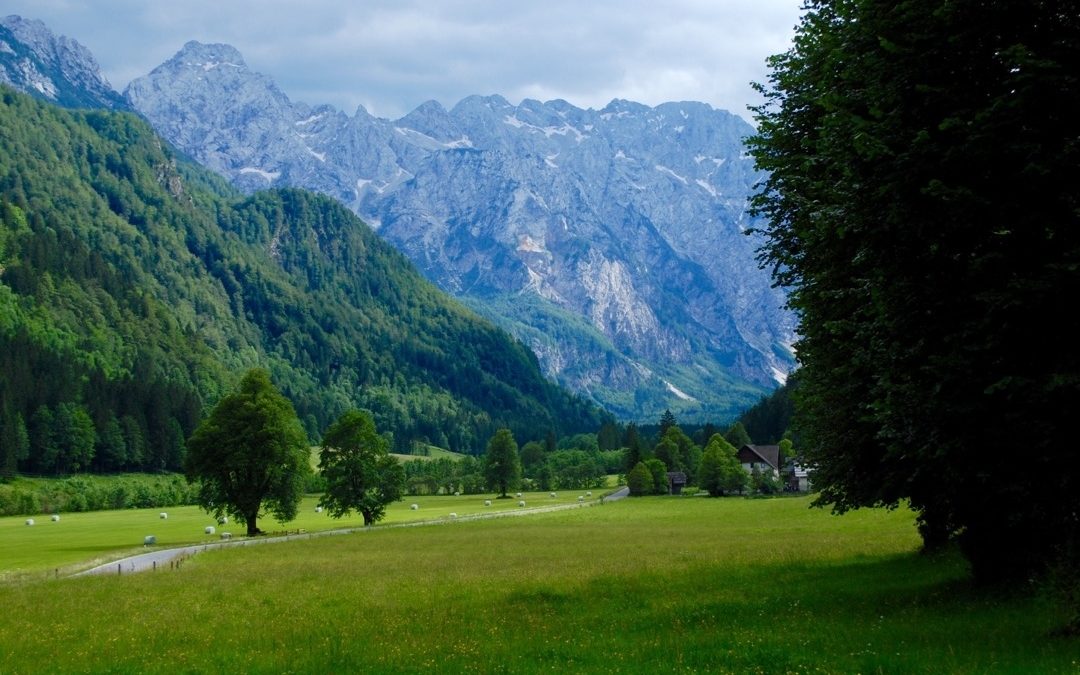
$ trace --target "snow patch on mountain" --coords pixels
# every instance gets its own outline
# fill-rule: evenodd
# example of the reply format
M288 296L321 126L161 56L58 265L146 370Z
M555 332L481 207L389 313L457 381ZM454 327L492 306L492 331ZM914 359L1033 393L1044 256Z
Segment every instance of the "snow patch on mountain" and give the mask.
M280 171L272 172L267 171L253 167L244 167L239 170L239 174L254 174L259 176L269 183L272 183L282 176Z

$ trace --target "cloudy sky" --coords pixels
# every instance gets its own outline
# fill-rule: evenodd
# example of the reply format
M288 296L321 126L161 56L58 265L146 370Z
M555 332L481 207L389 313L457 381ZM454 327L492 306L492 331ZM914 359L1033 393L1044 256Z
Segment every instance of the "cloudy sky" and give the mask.
M799 15L800 0L547 0L540 2L505 0L308 0L304 2L273 0L5 0L1 12L44 21L54 32L74 38L92 51L110 82L119 90L174 55L187 40L228 43L239 49L251 69L269 75L290 98L312 104L327 103L351 113L360 104L377 116L396 118L432 98L449 107L469 94L501 94L515 104L524 98L564 99L579 107L602 107L614 97L655 105L666 101L699 100L750 118L746 106L760 101L748 83L766 79L765 58L787 48Z

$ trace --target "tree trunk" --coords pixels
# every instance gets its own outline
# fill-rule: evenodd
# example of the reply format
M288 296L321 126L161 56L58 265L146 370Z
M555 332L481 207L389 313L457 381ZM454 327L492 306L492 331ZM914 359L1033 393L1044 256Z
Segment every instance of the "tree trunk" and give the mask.
M365 510L360 510L364 520L364 526L367 527L373 524L374 521L372 512Z
M260 531L257 526L258 508L252 512L245 514L245 519L247 527L247 536L251 537L260 534Z

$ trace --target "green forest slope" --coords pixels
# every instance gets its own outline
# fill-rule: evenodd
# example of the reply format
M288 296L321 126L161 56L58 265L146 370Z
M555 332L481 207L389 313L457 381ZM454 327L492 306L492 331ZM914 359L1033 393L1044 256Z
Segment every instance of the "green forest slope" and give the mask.
M391 431L399 451L420 440L458 451L478 451L497 427L509 426L522 440L597 428L601 413L543 378L533 353L426 282L407 261L346 209L330 199L291 189L242 197L214 175L180 159L138 118L129 114L59 109L3 88L0 97L0 470L56 474L82 470L166 469L179 467L184 441L206 409L231 387L243 369L257 365L269 368L276 383L293 402L312 440L342 411L357 406L371 408L381 431Z

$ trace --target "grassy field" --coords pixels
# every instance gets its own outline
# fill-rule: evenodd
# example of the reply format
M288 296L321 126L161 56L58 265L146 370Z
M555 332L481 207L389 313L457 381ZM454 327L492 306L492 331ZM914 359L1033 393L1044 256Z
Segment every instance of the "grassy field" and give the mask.
M353 535L199 554L177 571L0 585L0 672L497 672L980 673L1054 673L1080 670L1080 644L1049 634L1063 619L1056 607L1039 596L986 594L967 585L963 563L954 555L932 558L916 554L918 543L908 512L863 511L837 517L807 507L807 499L647 498L521 518L460 522L437 527L378 529Z
M0 580L47 574L62 575L128 555L144 552L142 545L145 535L155 535L159 549L218 540L221 532L230 532L239 537L245 532L244 526L233 523L220 525L197 506L138 509L62 514L59 522L53 522L48 515L33 515L34 526L26 526L28 516L0 517ZM496 499L490 495L471 495L456 497L409 497L388 507L384 523L446 519L451 512L461 516L505 510L520 510L517 499ZM297 519L283 524L270 517L258 521L260 528L268 532L305 530L311 532L364 526L362 517L355 514L337 520L316 511L317 497L309 496L303 500ZM582 492L557 492L554 499L547 493L528 493L523 495L527 509L576 502ZM215 535L205 535L205 526L215 526ZM598 498L604 491L594 490L592 498ZM159 519L160 512L168 513L168 519ZM491 506L483 506L486 499L491 499ZM419 508L413 512L410 507L414 502Z
M442 459L442 458L455 460L459 460L467 456L466 455L430 445L427 448L428 455L417 455L390 453L402 461L429 460Z

